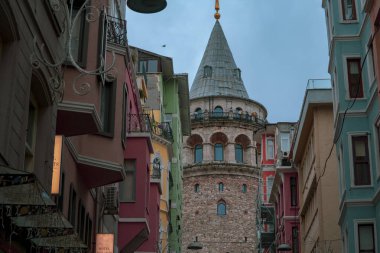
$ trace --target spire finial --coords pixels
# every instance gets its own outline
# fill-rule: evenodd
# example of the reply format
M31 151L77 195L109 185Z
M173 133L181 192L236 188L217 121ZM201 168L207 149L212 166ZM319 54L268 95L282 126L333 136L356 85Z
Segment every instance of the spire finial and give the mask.
M219 8L220 10L219 5L219 0L216 0L215 7L216 13L214 15L215 19L218 20L220 19Z

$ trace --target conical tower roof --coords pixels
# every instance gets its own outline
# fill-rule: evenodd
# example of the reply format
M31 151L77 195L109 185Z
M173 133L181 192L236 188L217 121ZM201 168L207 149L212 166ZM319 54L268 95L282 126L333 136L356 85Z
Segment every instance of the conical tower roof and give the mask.
M217 20L214 26L201 62L191 88L190 95L190 99L211 96L230 96L250 99L249 98L240 74L240 69L237 67L225 36L219 21Z

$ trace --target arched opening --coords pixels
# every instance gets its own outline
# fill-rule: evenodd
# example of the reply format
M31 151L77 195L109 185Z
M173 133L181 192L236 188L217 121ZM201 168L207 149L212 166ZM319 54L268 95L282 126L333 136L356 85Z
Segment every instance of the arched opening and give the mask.
M226 203L222 200L220 200L217 205L217 214L218 216L222 216L226 215Z
M198 183L194 185L194 192L196 193L200 192L200 186Z
M212 116L215 117L222 117L223 115L223 108L220 106L216 106L213 111Z

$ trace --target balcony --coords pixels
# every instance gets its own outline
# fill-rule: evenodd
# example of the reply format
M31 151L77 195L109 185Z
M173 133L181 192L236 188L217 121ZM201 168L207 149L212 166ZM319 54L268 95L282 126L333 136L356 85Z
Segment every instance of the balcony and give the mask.
M306 89L308 90L315 89L331 89L331 80L329 79L309 79L307 85Z
M173 140L173 136L171 127L169 123L167 122L163 122L159 123L157 122L153 122L152 127L152 133L155 135L165 139L166 140L170 142L174 141Z
M266 124L266 120L259 118L256 114L252 113L251 115L242 113L242 114L234 112L204 112L202 113L193 113L190 115L191 123L194 124L209 124L225 122L236 123L240 125L244 125L258 129L263 128Z
M128 43L127 42L127 33L126 22L125 20L110 16L107 16L107 42L118 45L123 47L127 47Z
M127 131L129 134L134 133L148 133L150 136L150 134L152 131L152 126L149 114L129 114L128 117L128 126Z

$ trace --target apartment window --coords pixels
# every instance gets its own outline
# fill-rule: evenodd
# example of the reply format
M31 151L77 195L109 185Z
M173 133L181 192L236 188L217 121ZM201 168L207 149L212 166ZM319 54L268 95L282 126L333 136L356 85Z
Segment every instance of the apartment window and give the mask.
M224 190L224 185L221 181L218 185L218 188L219 192L223 192Z
M274 178L272 177L267 177L267 185L266 189L267 193L266 191L267 195L267 202L269 202L269 200L271 192L273 185Z
M353 162L354 172L354 184L357 185L370 185L371 183L370 166L369 158L368 143L368 136L364 135L365 136L353 136L352 139Z
M92 241L92 221L89 217L89 215L87 212L86 217L86 230L85 241L87 245L89 250L91 249Z
M347 59L348 79L348 84L349 94L350 98L362 98L363 96L363 90L361 72L361 62L360 58L351 58Z
M266 142L267 146L266 144L266 158L269 159L274 159L274 142L273 138L268 138Z
M214 145L214 160L217 161L223 161L223 144L219 143L218 143Z
M110 136L113 136L114 130L114 121L115 111L116 89L116 82L107 82L107 80L103 86L102 85L101 96L101 112L100 110L103 127L102 135L103 134Z
M296 227L292 227L292 251L293 253L297 253L299 252L298 248L299 250L298 232L299 234L298 227L294 226Z
M290 134L288 133L280 133L281 147L281 151L283 152L287 152L287 154L290 150Z
M38 107L36 101L35 101L33 96L31 96L31 99L29 103L28 118L26 135L25 150L25 154L24 167L29 171L33 169L34 165L35 146L37 131Z
M78 209L78 218L77 227L77 231L81 239L83 240L86 238L84 238L85 220L86 220L85 213L85 209L81 200L79 200Z
M296 177L290 177L290 185L291 201L291 206L297 206L298 202L297 195L297 186Z
M199 184L195 184L194 187L194 192L198 193L200 190L200 185Z
M122 143L124 146L125 147L126 136L127 130L127 115L129 114L128 107L128 102L127 104L128 98L128 91L126 83L124 83L123 88L123 99L122 116Z
M120 190L120 201L127 202L134 202L136 199L136 160L125 160L124 165L126 176L125 180L119 184Z
M242 186L242 192L245 193L247 192L247 186L248 185L244 184Z
M243 149L242 145L239 144L235 144L235 159L237 163L243 163Z
M71 54L73 58L78 64L83 65L84 65L85 57L85 50L87 47L85 44L86 27L87 23L86 18L86 10L84 7L80 13L79 13L79 9L80 9L84 2L84 0L80 0L78 1L73 1L72 16L72 20L70 21L74 22L75 17L79 14L79 15L75 23L72 24L71 45ZM68 4L70 4L71 0L68 0Z
M375 69L374 54L373 49L372 38L371 36L370 41L367 47L368 53L368 62L367 60L368 71L370 84L371 86L374 81L376 76Z
M343 19L344 20L356 20L357 17L356 12L355 0L341 0L342 7Z
M374 229L374 225L372 224L359 224L358 227L358 233L359 253L375 253L376 251L375 246Z
M220 201L217 205L217 214L218 216L222 216L226 215L226 203L224 201Z
M155 73L160 72L158 61L159 60L153 59L150 59L146 60L140 60L139 63L139 72L142 73Z
M73 185L70 185L70 190L69 203L68 218L70 222L74 227L76 223L76 217L77 201L77 197L75 189L74 190Z
M212 75L212 67L210 66L205 66L204 69L204 76L202 77L211 77Z
M201 144L197 144L195 147L194 154L194 161L195 163L199 163L202 162L203 158L203 146Z

